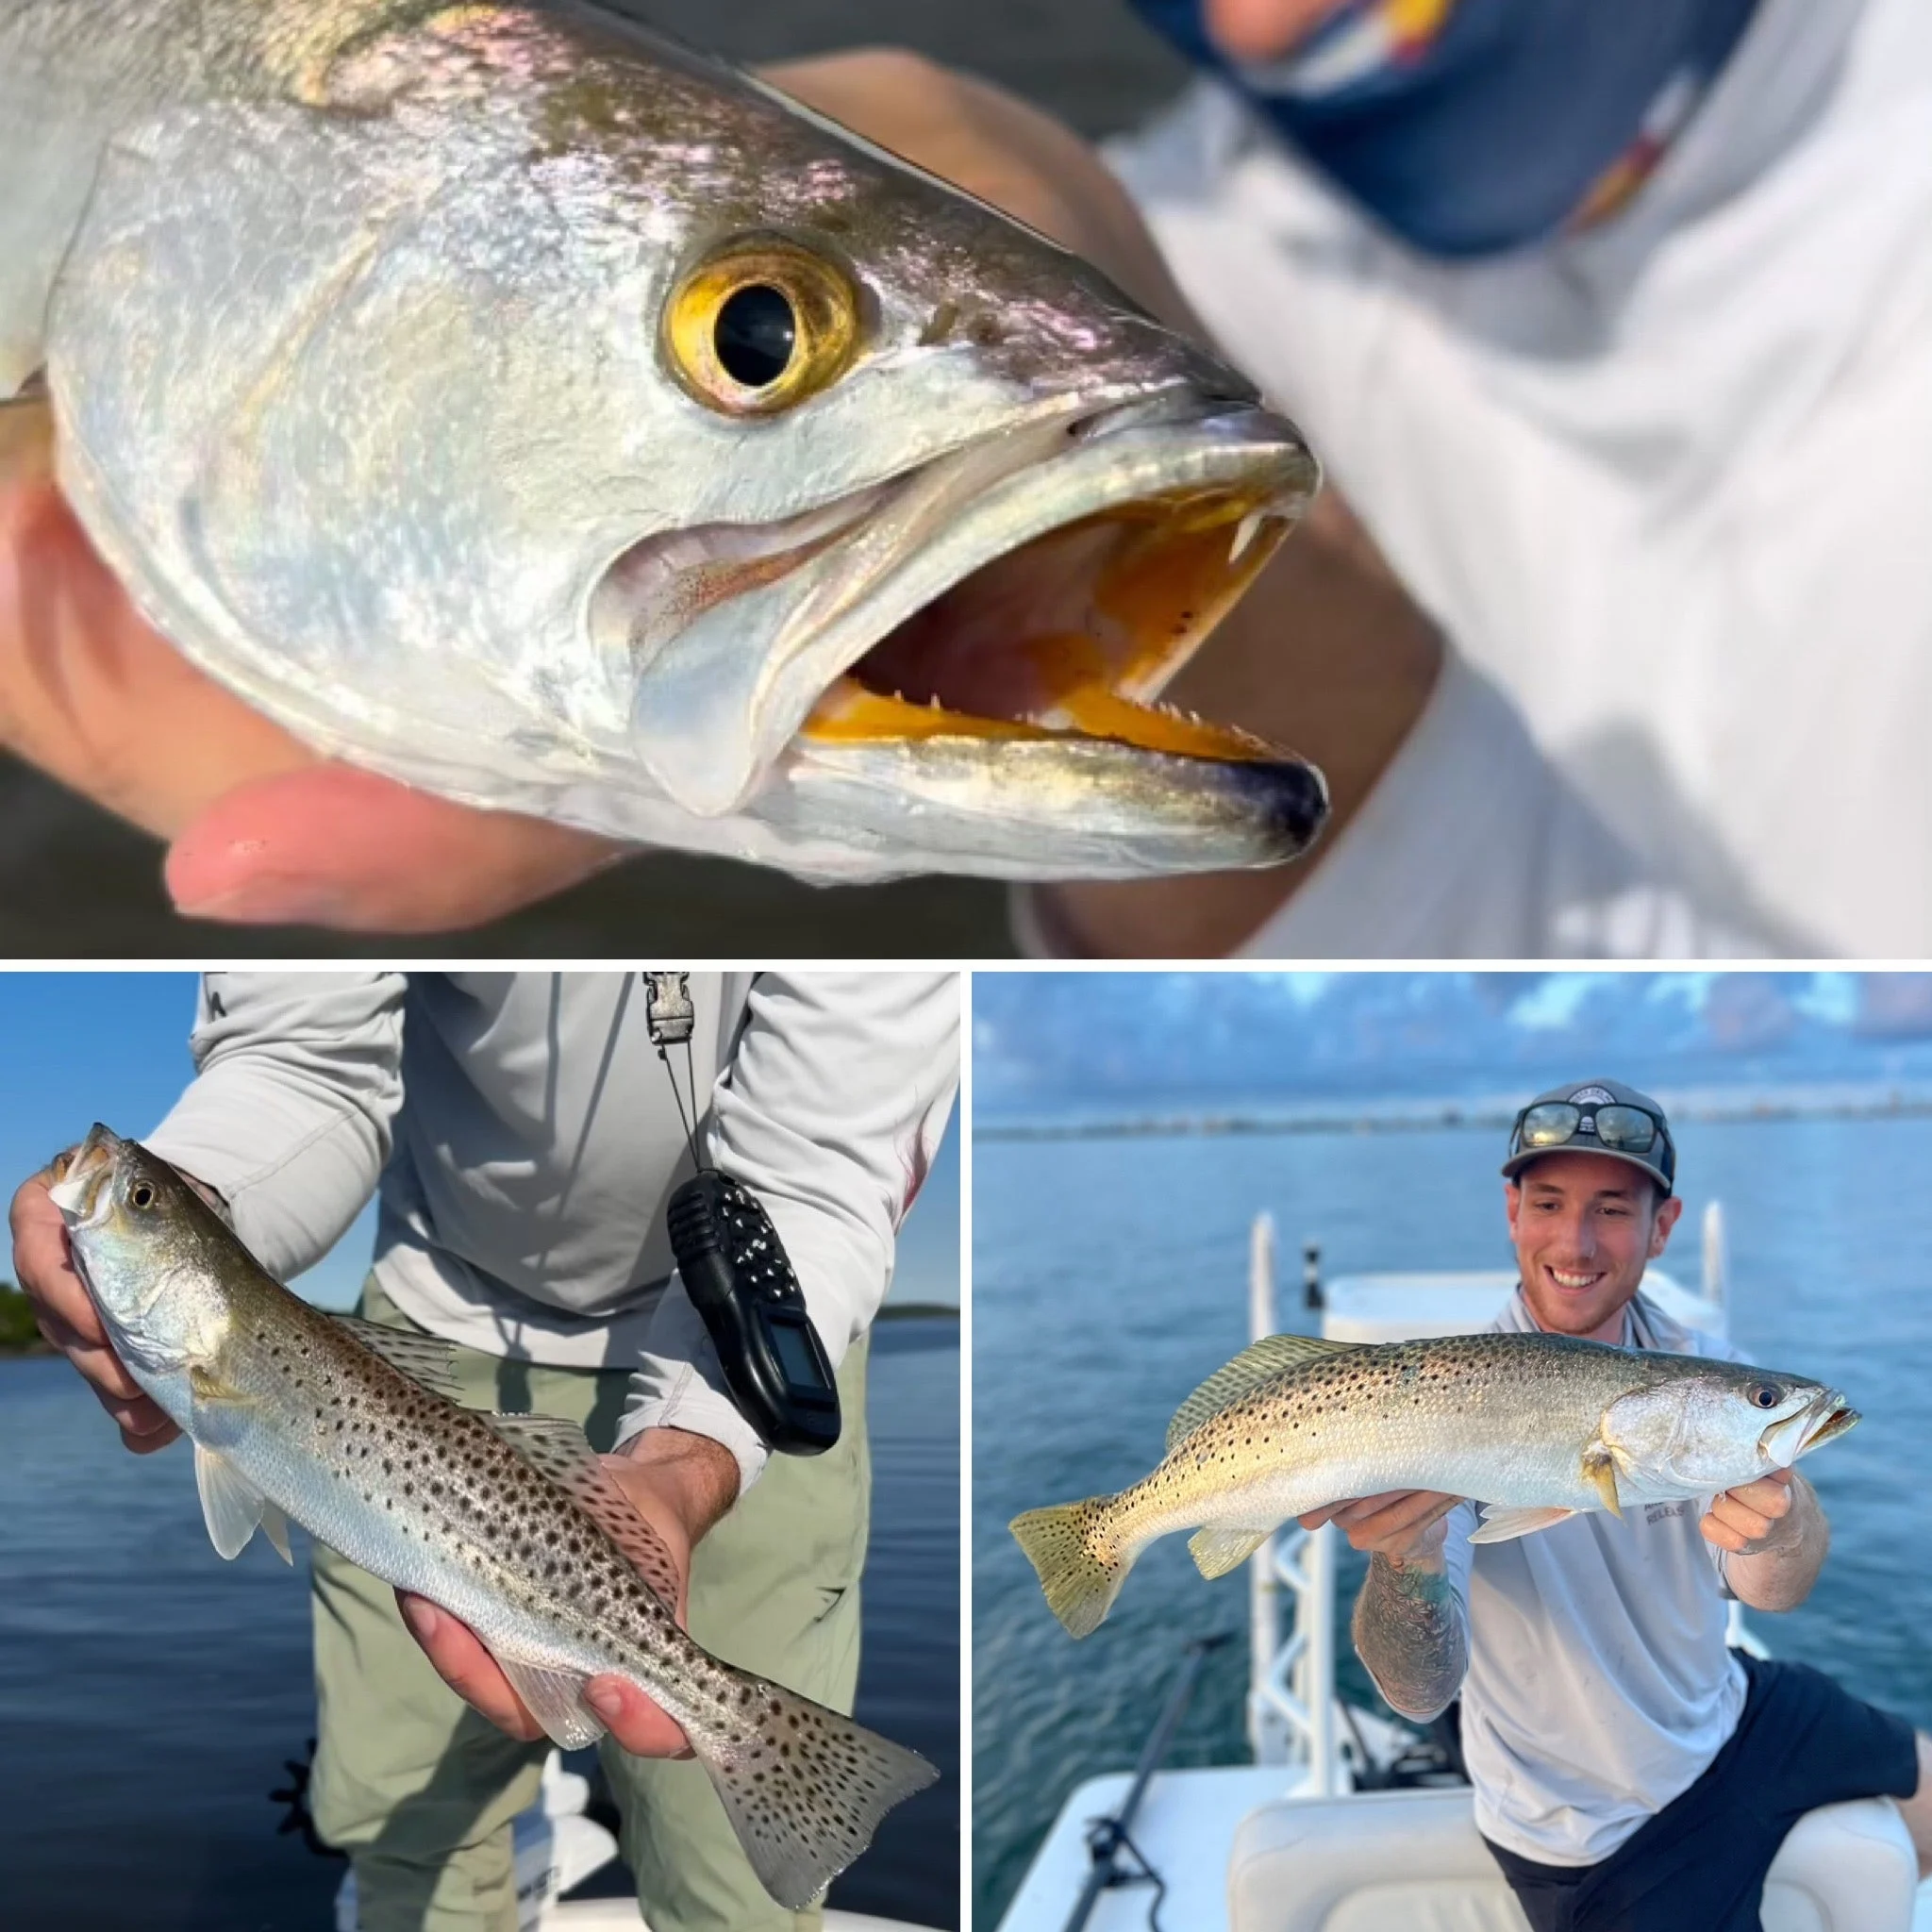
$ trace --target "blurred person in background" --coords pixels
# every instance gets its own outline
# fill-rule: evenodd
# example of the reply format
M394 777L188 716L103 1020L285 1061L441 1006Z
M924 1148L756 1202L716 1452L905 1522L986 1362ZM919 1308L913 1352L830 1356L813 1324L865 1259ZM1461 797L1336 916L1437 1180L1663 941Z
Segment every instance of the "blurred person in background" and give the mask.
M1037 951L1305 957L1913 956L1932 952L1932 774L1918 748L1932 667L1932 551L1919 531L1932 479L1932 376L1915 351L1932 297L1932 14L1900 0L1136 0L1204 72L1177 107L1103 159L1054 122L993 89L905 54L853 54L770 71L799 98L1056 236L1174 325L1208 333L1309 431L1331 488L1170 694L1314 758L1331 780L1333 821L1310 861L1271 873L1057 889L1022 895L1022 930ZM214 916L436 927L483 917L579 877L612 850L565 828L471 811L314 758L195 675L132 617L44 486L0 490L0 738L175 843L168 875L179 904Z

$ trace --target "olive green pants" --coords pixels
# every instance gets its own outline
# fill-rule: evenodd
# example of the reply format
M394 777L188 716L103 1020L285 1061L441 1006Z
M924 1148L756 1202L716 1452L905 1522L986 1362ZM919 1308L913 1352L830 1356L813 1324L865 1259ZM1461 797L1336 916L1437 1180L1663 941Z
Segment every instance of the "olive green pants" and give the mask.
M320 1544L312 1546L312 1587L319 1737L310 1797L319 1835L353 1859L362 1932L516 1932L510 1820L536 1800L548 1743L512 1740L463 1703L439 1678L401 1621L391 1589ZM690 1632L707 1649L849 1714L856 1690L859 1644L858 1582L866 1547L871 1481L863 1416L866 1348L861 1341L838 1371L845 1427L837 1447L814 1459L774 1456L758 1482L696 1548L690 1582ZM818 1910L791 1914L770 1899L745 1859L707 1774L697 1761L635 1759L605 1740L599 1754L623 1817L622 1847L651 1932L806 1932L821 1924ZM456 1349L466 1406L555 1415L580 1422L596 1448L608 1450L628 1391L628 1371L553 1368ZM415 1327L371 1280L358 1312L391 1326Z

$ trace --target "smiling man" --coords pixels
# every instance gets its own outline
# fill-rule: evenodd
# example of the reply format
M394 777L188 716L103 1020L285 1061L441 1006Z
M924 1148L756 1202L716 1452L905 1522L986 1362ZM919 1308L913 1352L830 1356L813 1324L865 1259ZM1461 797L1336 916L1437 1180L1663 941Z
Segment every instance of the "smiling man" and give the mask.
M1422 1491L1370 1496L1302 1518L1307 1526L1333 1518L1373 1560L1353 1617L1356 1647L1390 1704L1414 1720L1437 1716L1461 1692L1461 1739L1479 1827L1536 1932L1757 1932L1763 1878L1788 1830L1808 1809L1881 1792L1899 1800L1924 1874L1932 1874L1932 1740L1804 1664L1757 1659L1726 1647L1727 1598L1771 1612L1791 1608L1810 1592L1829 1546L1828 1524L1806 1479L1786 1469L1707 1501L1582 1514L1518 1541L1474 1546L1474 1503ZM1491 1331L1562 1334L1631 1348L1740 1358L1726 1343L1675 1323L1641 1290L1646 1265L1663 1254L1683 1205L1674 1193L1675 1150L1662 1108L1635 1089L1605 1079L1553 1089L1517 1115L1502 1174L1520 1284Z

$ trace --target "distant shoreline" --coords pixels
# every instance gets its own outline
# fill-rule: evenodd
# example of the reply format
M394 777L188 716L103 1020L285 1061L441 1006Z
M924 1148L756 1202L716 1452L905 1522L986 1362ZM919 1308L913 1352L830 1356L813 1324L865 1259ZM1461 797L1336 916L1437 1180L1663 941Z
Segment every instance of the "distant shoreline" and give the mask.
M0 1283L0 1360L42 1358L58 1353L35 1329L25 1295ZM886 1303L874 1318L875 1324L924 1320L958 1322L961 1311L957 1305L927 1302ZM26 1333L20 1332L24 1315Z
M1340 1104L1282 1113L1246 1112L1141 1113L1087 1121L978 1118L973 1126L975 1139L988 1141L1033 1141L1222 1136L1418 1132L1456 1127L1506 1132L1514 1121L1516 1106L1480 1099L1470 1101L1369 1103L1343 1112ZM1807 1093L1730 1100L1707 1094L1689 1099L1659 1096L1675 1120L1715 1124L1807 1120L1932 1117L1932 1093L1890 1091L1881 1094Z

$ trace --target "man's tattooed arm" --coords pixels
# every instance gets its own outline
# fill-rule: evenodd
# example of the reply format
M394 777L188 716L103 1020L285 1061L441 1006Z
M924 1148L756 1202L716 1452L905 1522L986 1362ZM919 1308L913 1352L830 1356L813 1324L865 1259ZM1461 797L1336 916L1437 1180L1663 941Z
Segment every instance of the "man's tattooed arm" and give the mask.
M1441 1556L1413 1557L1399 1564L1379 1553L1372 1556L1368 1574L1354 1609L1352 1630L1357 1651L1390 1705L1404 1717L1424 1722L1441 1713L1456 1696L1468 1666L1466 1624Z

